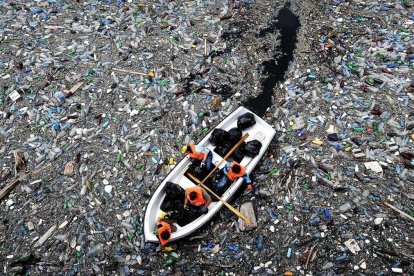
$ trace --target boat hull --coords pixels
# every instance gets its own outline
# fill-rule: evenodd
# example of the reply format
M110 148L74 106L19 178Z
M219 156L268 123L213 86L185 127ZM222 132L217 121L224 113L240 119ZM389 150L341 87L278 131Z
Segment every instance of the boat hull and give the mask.
M161 212L160 206L165 197L164 186L168 181L179 184L183 189L190 187L195 186L184 174L191 163L187 156L172 170L162 182L152 196L146 208L144 220L144 237L147 242L159 242L157 237L154 232L155 228L155 223ZM261 140L262 147L258 155L253 158L245 157L240 163L246 167L246 172L250 174L265 152L272 140L275 134L274 129L262 119L253 113L255 117L256 123L255 125L243 131L243 136L246 132L250 134L246 142L256 139ZM186 237L204 225L220 210L223 205L220 201L211 203L207 214L201 216L187 225L183 226L176 225L177 231L172 233L170 241L174 241ZM239 107L220 123L215 127L227 130L237 126L237 118L247 112L252 112L243 107ZM223 159L213 151L214 146L210 144L209 139L212 132L211 130L198 144L209 148L213 153L213 163L216 164ZM240 187L243 181L241 177L231 185L222 196L222 199L226 201L232 197ZM226 162L223 163L220 167L224 166Z

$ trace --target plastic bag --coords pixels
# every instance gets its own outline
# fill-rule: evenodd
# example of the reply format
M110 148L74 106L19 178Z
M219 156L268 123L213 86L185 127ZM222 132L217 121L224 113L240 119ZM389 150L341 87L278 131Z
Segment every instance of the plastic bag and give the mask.
M242 137L242 131L236 127L231 129L228 132L229 136L228 141L234 145L238 142L239 142Z
M215 128L217 129L214 129L209 138L209 140L213 145L217 146L221 146L225 144L228 141L229 137L229 133L225 130L219 128Z
M183 188L179 186L179 185L172 182L167 182L164 187L164 189L169 198L173 199L184 200L185 196L185 192Z
M199 179L203 179L208 173L205 167L200 167L200 165L198 165L202 162L197 162L190 165L187 171L187 173L191 173L194 176Z
M174 210L175 210L181 206L183 206L183 204L185 197L185 193L184 189L177 184L176 184L172 182L167 182L164 187L164 188L166 195L160 207L164 212L168 212Z
M237 122L237 126L240 130L244 130L256 124L256 122L253 114L251 113L246 113L238 117Z
M161 204L160 209L165 212L170 212L174 210L176 210L182 207L184 202L183 200L171 199L170 197L166 196Z
M223 157L229 152L233 145L228 142L227 142L222 145L215 147L214 152L215 152L222 157Z
M208 173L204 167L196 166L194 169L194 176L199 179L203 179L207 174Z
M183 218L184 216L184 210L180 205L180 207L173 210L169 212L168 211L167 218L175 220L179 220Z
M217 146L214 150L214 152L218 154L219 156L224 157L229 150L229 147L221 146Z
M253 157L257 156L260 152L261 146L262 148L262 144L260 141L256 140L252 140L252 141L247 142L244 148L243 152L246 156L250 157L254 158Z
M241 145L232 155L233 160L239 163L241 162L245 155L243 151L244 151L244 145Z

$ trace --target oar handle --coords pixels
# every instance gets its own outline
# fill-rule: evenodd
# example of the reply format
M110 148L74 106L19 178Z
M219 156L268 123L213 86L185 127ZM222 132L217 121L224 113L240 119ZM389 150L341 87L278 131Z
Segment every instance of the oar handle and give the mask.
M251 225L252 223L251 221L235 208L211 190L210 188L203 184L203 183L190 173L188 173L188 176L195 181L203 188L209 192L213 195L218 199L227 207L234 213L239 217L243 219L248 225Z

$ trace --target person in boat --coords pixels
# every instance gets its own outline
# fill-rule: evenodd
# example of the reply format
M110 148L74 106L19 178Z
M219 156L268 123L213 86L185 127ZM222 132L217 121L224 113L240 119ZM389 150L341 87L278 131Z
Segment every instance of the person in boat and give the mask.
M231 183L235 181L239 178L242 177L244 180L245 185L247 185L247 189L251 191L253 189L252 182L249 176L246 172L246 168L241 165L237 162L233 161L232 163L228 162L223 168L218 171L217 175L216 180L213 184L213 189L216 193L221 194L226 190Z
M182 147L182 153L185 154L190 157L191 162L195 165L198 165L205 168L207 171L211 171L212 167L213 169L212 158L213 156L211 151L207 148L202 146L191 144L189 144Z
M184 208L188 209L190 204L193 209L199 210L199 213L204 214L208 212L208 207L212 201L210 196L202 187L196 186L195 187L191 187L186 189L185 191L185 195Z
M177 229L172 223L170 220L163 218L158 218L156 222L156 225L157 235L160 242L160 247L164 249L166 245L169 241L173 232L175 232Z
M191 222L197 218L204 213L208 212L208 208L201 206L197 206L190 204L190 198L186 201L186 191L177 184L172 182L167 182L164 188L166 196L162 202L160 207L162 211L166 213L165 218L177 223L179 225L185 225ZM206 199L206 205L208 206L212 200L206 194L202 192ZM188 204L190 206L185 206L184 203Z

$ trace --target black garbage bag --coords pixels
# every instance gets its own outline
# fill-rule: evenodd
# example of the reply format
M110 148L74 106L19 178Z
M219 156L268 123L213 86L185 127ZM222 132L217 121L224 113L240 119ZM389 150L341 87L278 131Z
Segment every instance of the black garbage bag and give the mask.
M235 152L233 152L232 156L233 160L239 163L241 162L245 155L243 151L244 151L244 146L242 147L243 146L239 147Z
M183 200L171 199L170 197L166 196L163 201L160 207L162 211L167 212L169 212L177 209L182 207L184 202Z
M225 155L230 151L233 146L231 143L227 142L222 145L215 147L214 152L215 152L219 155L224 158Z
M189 177L189 174L191 174L199 180L201 180L205 178L209 173L210 171L209 172L206 168L206 166L202 167L199 165L191 164L185 173L185 174L194 184L198 184L197 182L191 179L191 177ZM205 185L209 185L211 181L211 177L204 182Z
M201 173L200 162L196 162L198 163L193 163L189 166L187 171L186 172L187 174L190 173L195 176L198 177L200 174Z
M256 122L253 114L251 113L246 113L238 117L237 122L237 126L240 130L244 130L256 124Z
M185 196L185 192L183 188L182 188L178 185L172 182L167 182L164 188L166 195L160 207L164 212L168 212L176 209L182 207L184 202Z
M206 177L208 173L204 166L203 167L198 166L194 168L194 174L193 174L197 179L201 179L200 180L205 178L205 175Z
M202 214L199 209L201 208L195 206L189 205L189 209L185 210L183 216L179 219L177 220L177 224L181 226L187 225L188 224L195 220L202 215Z
M262 144L260 141L256 140L252 140L252 141L247 142L243 150L243 153L247 156L252 158L258 155L262 146Z
M238 128L237 127L230 129L228 132L229 136L228 141L234 145L238 142L239 142L242 137L242 131Z
M172 199L175 199L183 201L185 196L185 192L183 188L177 184L176 184L172 182L167 182L164 187L164 189L168 197Z
M179 220L183 218L185 214L185 212L184 205L177 207L173 210L167 213L166 218L174 220Z
M225 144L228 141L229 137L229 133L225 130L219 128L215 128L217 129L214 129L209 138L209 140L213 145L217 146L221 146Z
M216 148L215 146L214 152L218 154L219 156L224 157L229 150L229 148L225 146L217 146Z

